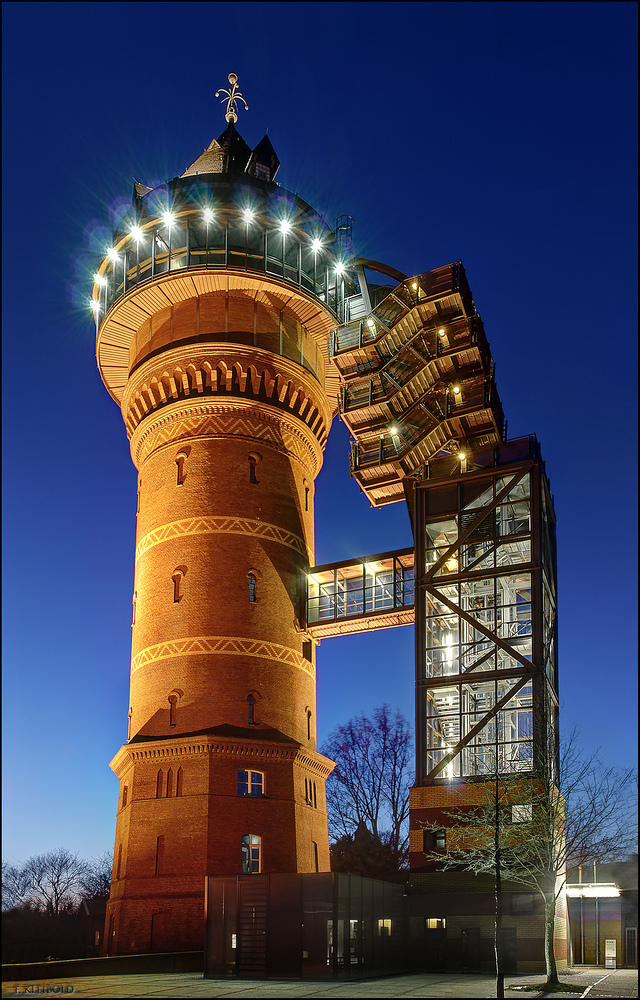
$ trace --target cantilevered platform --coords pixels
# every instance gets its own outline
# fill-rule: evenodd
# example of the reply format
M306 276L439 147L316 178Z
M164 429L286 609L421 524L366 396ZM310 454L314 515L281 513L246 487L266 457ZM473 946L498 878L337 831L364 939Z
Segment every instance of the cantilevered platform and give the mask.
M369 294L364 308L344 310L349 321L332 332L330 358L340 375L340 413L352 435L351 472L374 507L404 499L403 480L424 470L435 457L460 456L462 472L473 468L473 452L499 443L503 438L503 412L494 381L493 361L480 317L476 312L461 261L404 280L374 305ZM359 269L360 285L365 290L364 270Z

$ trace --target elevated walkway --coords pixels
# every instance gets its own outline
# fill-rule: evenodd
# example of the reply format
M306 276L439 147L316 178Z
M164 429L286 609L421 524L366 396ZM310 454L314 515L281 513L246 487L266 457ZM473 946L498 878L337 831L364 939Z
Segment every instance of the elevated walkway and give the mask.
M404 549L316 567L310 570L307 579L306 614L306 629L313 637L318 639L410 624L414 624L414 548Z

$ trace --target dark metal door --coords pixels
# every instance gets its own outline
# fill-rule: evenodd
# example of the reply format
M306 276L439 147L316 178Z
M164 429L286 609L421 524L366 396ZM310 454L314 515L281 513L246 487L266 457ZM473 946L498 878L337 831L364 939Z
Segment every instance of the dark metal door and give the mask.
M238 943L237 970L239 975L267 976L266 945L268 890L268 876L257 875L239 882L239 893L237 922L238 932Z

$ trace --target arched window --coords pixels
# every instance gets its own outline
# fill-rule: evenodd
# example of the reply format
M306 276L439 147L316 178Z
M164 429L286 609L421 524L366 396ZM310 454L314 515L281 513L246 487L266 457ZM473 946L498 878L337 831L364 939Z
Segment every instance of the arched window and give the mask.
M170 708L169 725L175 728L176 724L177 704L178 698L176 694L171 694L168 698Z
M256 588L256 584L257 582L256 577L253 573L249 573L247 579L248 577L249 589L249 603L257 603Z
M262 845L260 836L255 835L243 835L241 848L242 852L242 874L261 873L261 851Z
M307 739L311 740L311 718L312 714L310 709L307 707L305 710L307 725Z
M129 786L125 785L122 792L122 808L123 808L127 805L128 793L128 787Z
M121 875L122 853L122 844L120 844L118 850L117 862L116 871L116 879L119 879Z
M136 617L137 591L135 591L132 600L132 627L135 625Z
M163 777L162 770L159 770L157 774L156 787L156 798L162 798L163 781Z
M177 771L176 782L176 797L182 796L183 792L183 770L180 766Z
M248 725L255 725L255 699L250 693L247 697L248 709Z
M187 571L186 567L177 567L172 574L172 579L174 586L174 603L179 603L182 599L184 595L182 582Z
M167 774L166 787L166 797L171 797L173 793L173 773L170 768Z
M141 478L139 478L137 494L137 500L136 515L140 513L141 499L141 490L142 482Z
M177 468L177 485L182 486L186 478L186 473L185 466L188 456L186 452L182 451L176 455L175 461Z
M249 484L258 484L259 482L257 478L257 465L261 460L261 456L257 453L249 453L248 457L249 469Z

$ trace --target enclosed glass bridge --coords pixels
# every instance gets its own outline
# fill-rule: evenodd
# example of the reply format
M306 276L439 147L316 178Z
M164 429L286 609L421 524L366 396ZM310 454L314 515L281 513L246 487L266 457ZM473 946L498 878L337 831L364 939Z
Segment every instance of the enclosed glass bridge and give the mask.
M354 560L315 567L309 571L307 579L306 618L307 631L316 639L414 623L414 549L408 549L358 558Z

